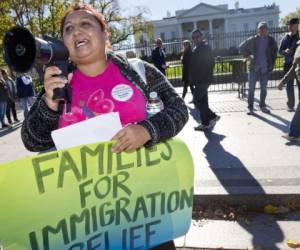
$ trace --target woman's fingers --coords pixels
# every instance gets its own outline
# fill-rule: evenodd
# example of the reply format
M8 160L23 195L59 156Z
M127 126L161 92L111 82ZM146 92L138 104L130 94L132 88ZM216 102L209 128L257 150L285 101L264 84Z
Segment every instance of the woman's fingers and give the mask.
M124 137L126 135L126 131L124 127L123 129L118 132L112 139L113 140L117 140L117 141Z
M52 100L53 96L53 90L57 88L63 88L68 81L68 80L59 75L61 74L61 70L58 67L54 66L50 66L45 69L44 77L44 81L45 97L44 99L48 107L54 110L57 110L58 106L58 101L60 100Z
M51 77L53 77L55 75L59 75L61 74L61 70L58 67L54 66L49 66L51 67L47 67L45 70L44 77L44 81L45 81Z
M116 153L124 151L128 151L136 149L144 145L147 141L151 139L151 137L149 133L145 128L140 125L129 125L117 133L112 139L117 141L113 147L112 148L112 152L116 152Z
M65 85L65 83L57 83L55 82L51 84L52 85L47 86L47 90L46 91L46 86L45 88L46 92L48 89L48 91L52 91L57 88L63 88Z
M115 145L112 148L112 152L114 153L118 153L124 151L125 151L131 147L130 142L131 141L124 140L120 140L118 141L117 141Z

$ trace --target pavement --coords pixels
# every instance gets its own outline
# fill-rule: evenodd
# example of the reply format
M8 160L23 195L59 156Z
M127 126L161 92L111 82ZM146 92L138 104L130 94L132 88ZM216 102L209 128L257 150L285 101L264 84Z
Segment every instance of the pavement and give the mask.
M179 135L187 144L193 156L195 169L195 190L196 202L201 204L207 199L211 200L215 197L216 201L222 199L230 202L239 204L241 195L243 204L257 206L258 201L262 205L269 202L281 203L287 198L300 196L300 142L290 143L281 136L289 132L289 125L294 113L286 111L286 95L284 91L268 90L267 104L271 112L270 114L262 113L259 109L257 99L255 116L247 115L247 100L237 98L237 93L217 93L209 95L211 109L221 116L213 131L205 133L198 131L194 131L193 127L197 125L198 113L194 108L194 104L188 104L191 116L189 122Z
M205 133L192 130L198 124L199 116L193 104L188 104L191 116L189 122L179 135L187 144L193 156L195 169L194 204L205 209L213 204L221 206L246 206L248 210L255 211L250 219L238 218L233 221L226 219L206 219L198 220L194 219L187 234L175 241L177 249L254 249L258 250L289 249L287 241L291 239L300 241L300 212L288 213L282 217L266 214L262 211L266 205L285 206L292 204L299 208L300 203L300 142L291 143L282 138L283 134L288 133L290 122L294 113L286 112L286 96L285 91L268 90L267 105L271 111L270 115L263 113L259 110L257 98L255 107L257 110L254 116L247 115L247 100L237 98L237 93L209 93L209 99L210 107L221 116L213 131ZM191 100L191 96L187 96L186 103Z
M257 110L253 116L247 115L247 104L245 99L239 99L236 92L209 93L210 107L221 116L213 131L205 133L192 129L198 124L199 116L193 104L188 104L192 97L189 92L185 100L189 108L190 118L188 123L178 136L183 139L188 146L193 156L195 171L195 205L204 207L216 202L239 206L245 205L250 208L261 210L266 204L283 205L292 202L299 207L300 199L300 142L290 143L281 136L287 132L293 113L286 112L286 96L285 91L268 90L267 104L271 110L270 114L262 113L258 107L258 99L255 100ZM188 234L176 240L176 246L181 249L213 249L219 247L226 249L270 249L289 249L285 242L289 239L294 239L300 241L300 213L290 213L282 219L261 213L257 213L251 219L251 224L238 221L216 220L212 219L200 221L193 220ZM0 130L0 163L6 162L34 154L23 147L20 136L20 124L13 124L13 129ZM183 90L177 87L178 94ZM21 111L18 118L22 118Z

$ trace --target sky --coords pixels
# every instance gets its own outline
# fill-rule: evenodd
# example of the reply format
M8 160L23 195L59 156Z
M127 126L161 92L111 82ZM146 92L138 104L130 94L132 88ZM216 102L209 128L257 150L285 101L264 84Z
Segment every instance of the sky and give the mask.
M174 16L176 10L184 9L188 9L193 7L201 2L212 5L224 4L228 4L229 8L233 10L234 5L237 0L125 0L120 1L122 7L127 9L127 11L131 9L130 7L139 6L147 6L150 10L151 14L146 16L151 20L157 20L161 19L166 16L167 11L170 11L172 17ZM274 1L276 5L279 5L280 12L280 19L291 12L295 12L296 8L300 8L300 1L298 0L240 0L239 3L240 8L244 8L261 7L265 5L271 5Z

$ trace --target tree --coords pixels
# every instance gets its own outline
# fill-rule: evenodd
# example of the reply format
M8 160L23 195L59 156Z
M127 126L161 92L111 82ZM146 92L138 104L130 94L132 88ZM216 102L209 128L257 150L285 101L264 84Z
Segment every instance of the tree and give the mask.
M300 7L298 7L295 12L292 12L287 15L283 18L281 19L281 23L282 25L286 25L287 21L291 19L292 18L300 18Z
M12 26L14 22L13 18L10 17L9 12L10 12L9 7L9 2L4 0L0 2L0 23L1 21L0 30L0 51L3 51L3 44L2 46L3 39L2 39L6 31ZM4 64L2 54L1 52L0 59L0 65Z
M83 1L91 5L101 13L103 14L106 22L107 22L110 29L111 37L111 44L116 44L126 40L132 35L139 33L145 32L147 33L152 32L153 28L151 24L147 22L144 15L148 13L149 9L145 7L141 6L136 7L131 11L130 15L124 15L119 0L90 0L86 1Z
M2 38L5 32L5 31L16 24L27 28L32 32L34 36L42 36L46 34L57 38L60 37L60 22L66 10L70 4L74 3L74 0L0 0L0 34ZM103 14L105 19L109 26L111 34L111 44L115 44L128 39L132 35L139 33L152 31L152 26L146 20L144 16L149 10L145 7L136 7L126 16L120 6L119 0L85 0L84 2L92 5L97 10ZM0 49L2 49L1 44L3 39L0 39ZM2 54L0 58L1 63Z
M21 26L26 27L36 36L42 36L46 34L57 38L59 35L60 21L68 5L66 1L58 0L9 0L10 4L10 10L15 21L15 23Z
M50 14L46 19L45 21L47 29L47 34L57 38L60 37L60 24L65 12L69 6L71 4L66 1L58 0L49 0L49 7L48 7Z

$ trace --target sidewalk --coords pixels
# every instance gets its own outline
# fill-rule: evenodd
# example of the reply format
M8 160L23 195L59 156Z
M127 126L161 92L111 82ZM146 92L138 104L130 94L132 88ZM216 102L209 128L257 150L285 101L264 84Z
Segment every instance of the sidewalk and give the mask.
M192 116L196 113L192 104L188 104L192 115L189 122L179 136L183 138L188 145L193 155L195 168L195 192L196 196L201 195L202 199L211 195L218 195L217 199L231 195L258 194L256 195L267 194L271 195L278 194L295 194L300 195L300 142L292 143L288 142L280 136L288 132L288 128L294 113L286 112L286 96L285 91L269 90L267 101L272 114L266 114L261 112L258 107L255 115L251 116L247 115L247 105L246 100L238 99L236 93L219 93L209 95L210 105L221 117L214 130L210 133L197 132L192 129L197 123ZM253 203L258 201L251 200Z
M210 134L192 130L198 117L193 104L189 104L191 116L189 122L179 136L185 140L193 156L195 169L195 205L204 208L213 204L245 206L249 209L260 210L267 204L284 205L291 202L299 207L300 197L300 142L290 143L281 137L288 129L293 113L286 112L286 96L285 91L269 90L267 102L271 110L271 114L264 114L258 110L255 116L246 115L247 105L246 100L237 99L237 93L213 93L209 94L210 107L222 117ZM198 221L193 220L189 232L183 237L176 239L176 246L180 249L252 249L260 250L289 249L286 243L289 239L300 241L300 213L290 213L280 217L256 212L249 217L236 219L232 221L225 219L205 219ZM187 96L186 103L190 102L191 96Z
M246 205L253 208L262 207L266 204L285 204L290 201L300 204L300 142L290 143L280 136L286 133L293 114L286 111L286 96L285 91L269 90L267 102L271 110L271 114L264 114L258 110L255 116L246 115L247 107L246 101L237 98L237 93L210 93L209 97L210 105L221 117L214 130L209 133L194 131L193 127L197 125L196 120L198 116L193 104L188 104L191 116L188 123L179 135L187 144L193 156L195 169L195 205L206 206L213 202L224 202L235 205ZM251 223L243 221L206 220L198 222L193 221L190 230L187 235L176 240L176 247L186 249L212 249L218 247L225 249L245 249L259 246L263 247L258 249L288 249L286 239L294 239L300 241L300 214L291 214L285 218L279 220L271 216L257 215L251 219ZM0 130L0 164L22 157L34 154L24 149L20 136L20 124L16 124L12 130ZM187 104L192 98L189 93L185 100ZM181 87L176 90L181 94Z
M4 163L28 156L35 154L35 153L30 152L25 149L22 142L20 132L21 134L21 129L23 118L23 112L19 110L17 110L17 114L18 118L21 121L18 123L13 123L12 128L2 129L0 127L0 164Z

